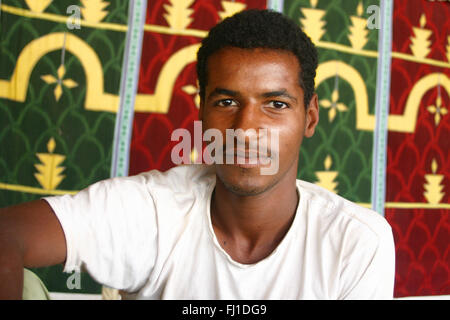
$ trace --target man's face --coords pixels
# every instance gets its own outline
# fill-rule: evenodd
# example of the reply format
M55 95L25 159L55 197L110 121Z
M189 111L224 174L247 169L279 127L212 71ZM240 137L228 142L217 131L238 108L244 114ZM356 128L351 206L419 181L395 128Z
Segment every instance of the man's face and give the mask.
M314 95L308 108L304 107L303 90L299 84L300 65L295 55L286 51L267 49L243 49L230 47L223 49L213 54L208 60L208 77L204 96L201 101L200 118L203 122L203 130L214 128L221 132L224 145L226 138L226 129L243 130L254 129L261 140L261 132L267 132L268 154L272 156L272 162L277 156L278 166L276 172L270 175L261 174L261 167L268 166L263 164L249 165L229 164L215 164L217 176L227 189L239 195L256 195L268 190L282 180L296 178L299 150L304 136L311 137L318 120L317 96ZM259 149L249 146L249 138L245 139L245 151L251 153ZM269 137L274 136L274 132L278 132L278 148Z

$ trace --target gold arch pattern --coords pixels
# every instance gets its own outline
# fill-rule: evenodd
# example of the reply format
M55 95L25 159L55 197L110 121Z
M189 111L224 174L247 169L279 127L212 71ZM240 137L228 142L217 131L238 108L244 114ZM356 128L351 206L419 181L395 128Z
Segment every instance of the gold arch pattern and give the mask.
M171 56L164 65L161 71L157 81L155 92L153 95L145 94L139 94L136 96L135 109L136 112L152 112L167 113L169 109L172 92L175 82L180 72L189 64L196 61L196 54L201 44L194 44L182 48ZM151 108L154 111L147 111Z
M365 83L358 71L351 66L341 61L335 60L330 60L319 65L316 74L316 88L324 81L332 77L335 77L337 72L339 77L347 81L352 88L355 96L356 108L356 128L359 130L373 131L375 124L375 116L369 114L369 109L367 89L366 88Z
M422 78L415 84L408 97L403 116L395 115L390 115L388 124L389 128L393 127L395 128L399 127L403 129L402 132L414 132L419 108L423 97L430 89L440 86L446 90L450 96L450 79L444 73L432 73Z
M332 60L323 63L318 66L316 80L316 87L329 78L336 76L336 70L339 71L338 75L349 83L355 95L356 107L356 128L359 130L373 131L375 126L375 116L369 113L369 107L367 91L364 80L356 69L349 65L341 61L336 60ZM440 84L450 94L450 80L444 73L434 73L426 76L421 79L415 84L408 97L403 115L388 115L388 130L391 131L411 133L415 131L417 120L417 116L422 98L427 91L434 87L436 87Z
M70 33L53 33L31 41L21 52L10 80L0 80L0 98L8 99L21 102L25 102L27 89L32 71L39 60L48 53L63 48L65 36L65 49L77 57L82 65L86 75L86 90L85 108L92 111L117 112L119 104L119 96L104 92L104 80L101 62L96 53L85 41ZM164 65L159 75L154 94L140 94L136 95L135 112L144 112L167 113L169 109L172 92L177 77L186 65L195 62L196 54L200 44L192 44L174 53ZM329 78L336 76L336 71L339 70L339 76L350 84L355 95L356 107L356 126L357 130L373 131L375 124L375 116L369 113L368 95L364 80L356 69L342 61L332 60L319 65L316 78L316 87ZM414 132L417 120L417 116L422 96L430 89L440 84L450 95L450 80L444 73L434 73L424 77L415 84L407 100L404 113L400 115L388 115L388 130L402 132Z
M10 80L0 80L0 98L21 102L25 101L29 82L32 71L41 58L50 52L60 50L65 46L65 50L69 51L78 58L84 70L86 77L86 91L85 108L92 111L117 112L119 105L119 96L104 92L104 79L101 61L96 53L85 41L70 33L53 33L34 40L24 47L17 60L16 65ZM140 112L168 113L174 84L179 74L187 64L195 61L199 44L194 44L181 49L170 57L161 70L154 94L138 94L136 98L135 111Z
M31 41L22 51L17 59L16 66L10 80L0 80L0 98L4 98L21 102L25 101L28 86L31 74L35 66L42 57L50 52L62 49L65 42L65 49L77 57L82 65L86 75L86 82L87 90L85 104L86 109L94 110L98 108L101 109L111 105L118 106L118 97L104 92L104 82L102 66L100 61L95 51L81 39L74 35L67 33L53 33Z

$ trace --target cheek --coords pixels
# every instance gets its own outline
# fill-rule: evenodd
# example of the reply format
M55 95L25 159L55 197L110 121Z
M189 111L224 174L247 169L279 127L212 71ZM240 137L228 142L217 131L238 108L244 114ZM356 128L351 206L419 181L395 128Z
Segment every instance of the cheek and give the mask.
M280 141L282 137L284 142L287 145L293 146L300 145L304 135L304 131L305 125L304 126L305 118L293 116L286 121L278 126L277 126L279 131Z
M229 123L227 117L223 114L219 112L212 110L208 109L203 111L202 123L203 127L204 130L213 128L221 130L226 128Z
M287 162L291 162L288 159L294 158L298 156L299 150L302 142L303 136L303 131L301 126L296 123L292 123L279 129L279 150L281 161L284 162L283 159Z
M215 125L215 121L214 121L209 117L203 117L202 120L202 128L203 134L206 130L214 128L216 129L218 127Z

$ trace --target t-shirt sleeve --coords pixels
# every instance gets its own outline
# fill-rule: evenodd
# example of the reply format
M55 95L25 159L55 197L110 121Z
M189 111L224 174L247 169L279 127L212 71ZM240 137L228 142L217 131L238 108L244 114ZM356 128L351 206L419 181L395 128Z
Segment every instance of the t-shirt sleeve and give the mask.
M59 220L64 232L67 248L67 255L64 268L65 272L85 270L99 283L112 288L133 292L142 287L149 278L155 263L157 234L155 205L151 195L146 186L144 176L113 178L96 183L74 195L68 195L43 198L49 203Z
M340 298L353 300L370 299L384 300L393 298L395 271L395 247L391 228L385 220L380 217L383 221L376 224L376 228L355 228L355 230L350 230L350 236L347 240L347 244L343 259L343 267L341 271L341 279L342 285Z

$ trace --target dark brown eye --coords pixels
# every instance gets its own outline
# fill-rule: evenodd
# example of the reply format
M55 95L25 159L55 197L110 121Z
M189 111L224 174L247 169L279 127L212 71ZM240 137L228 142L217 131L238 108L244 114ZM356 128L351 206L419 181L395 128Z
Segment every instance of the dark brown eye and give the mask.
M271 101L270 104L273 108L280 109L288 108L289 107L286 103L279 101Z
M235 101L231 99L225 99L217 101L215 105L217 106L224 107L234 106L237 105Z

